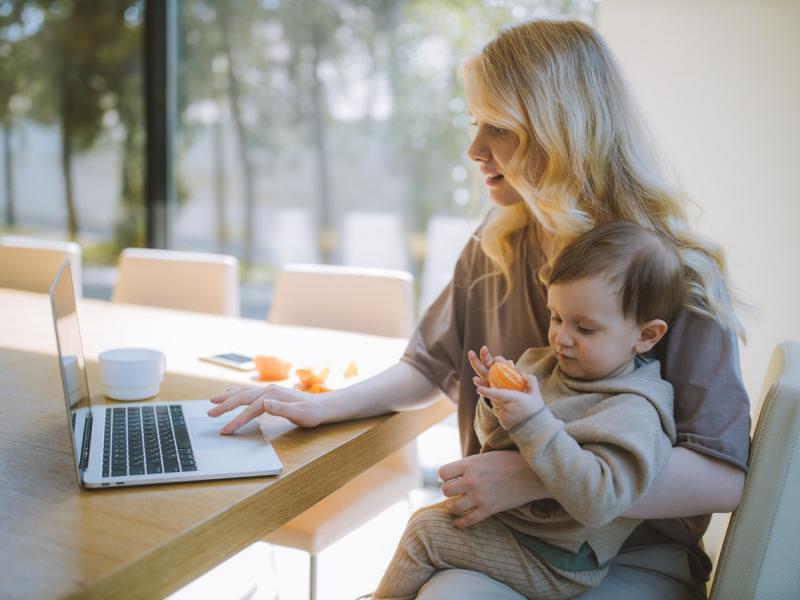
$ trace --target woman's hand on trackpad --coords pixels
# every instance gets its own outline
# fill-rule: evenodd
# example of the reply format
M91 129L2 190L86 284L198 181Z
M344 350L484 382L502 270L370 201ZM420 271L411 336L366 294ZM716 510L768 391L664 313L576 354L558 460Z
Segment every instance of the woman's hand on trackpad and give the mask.
M211 402L218 405L208 411L209 416L216 417L242 406L248 406L220 430L221 434L231 434L247 423L265 413L284 417L299 427L315 427L322 423L322 407L319 401L319 394L313 394L276 385L264 387L230 388L223 393L211 398Z

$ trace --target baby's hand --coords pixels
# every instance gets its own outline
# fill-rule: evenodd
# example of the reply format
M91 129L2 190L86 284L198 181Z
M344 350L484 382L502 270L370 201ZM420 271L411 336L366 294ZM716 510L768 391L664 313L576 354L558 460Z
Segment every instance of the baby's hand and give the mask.
M501 356L493 356L486 345L480 348L480 353L478 354L471 350L468 353L468 358L471 365L476 374L472 381L477 385L489 386L489 371L495 362L508 363L513 365L513 363Z
M498 388L494 388L476 382L478 392L492 402L494 413L503 428L509 430L533 414L542 409L544 405L537 378L531 374L522 373L527 385L527 392Z

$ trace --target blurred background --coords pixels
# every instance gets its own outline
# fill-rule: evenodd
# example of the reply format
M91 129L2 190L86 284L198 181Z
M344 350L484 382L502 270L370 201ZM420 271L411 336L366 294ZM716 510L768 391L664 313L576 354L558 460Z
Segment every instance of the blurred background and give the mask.
M175 249L231 253L241 260L243 316L266 317L275 267L286 262L320 262L405 269L421 278L428 249L427 234L432 217L453 241L443 253L435 290L425 289L426 305L446 281L458 251L478 221L486 202L474 193L466 150L468 139L466 110L456 72L459 63L492 37L501 25L537 17L571 15L594 23L595 5L591 0L412 0L187 0L171 3L124 0L0 0L0 120L2 124L2 163L0 185L1 226L9 233L76 240L84 247L85 296L107 298L113 285L117 254L125 247L147 245L145 158L147 149L145 97L174 94L174 103L164 102L166 112L174 109L169 205L166 216L166 246ZM163 43L177 58L163 85L148 78L144 68L145 45ZM156 10L167 19L165 40L153 40L146 29L146 10Z

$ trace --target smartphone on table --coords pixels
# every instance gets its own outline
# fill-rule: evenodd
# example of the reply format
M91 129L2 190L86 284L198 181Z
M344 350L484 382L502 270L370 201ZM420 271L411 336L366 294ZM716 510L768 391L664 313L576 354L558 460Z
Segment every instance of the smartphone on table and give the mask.
M243 371L249 371L255 369L255 365L251 356L231 352L227 353L205 356L201 356L200 360L235 369Z

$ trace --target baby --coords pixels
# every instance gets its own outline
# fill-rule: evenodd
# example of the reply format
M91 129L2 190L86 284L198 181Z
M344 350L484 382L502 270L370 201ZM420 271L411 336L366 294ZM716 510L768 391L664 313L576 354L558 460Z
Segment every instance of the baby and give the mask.
M484 375L489 368L506 369L506 376L492 381L519 380L521 390L490 387L488 375L474 378L481 397L476 408L475 426L482 452L518 448L542 482L550 497L497 514L462 530L452 526L452 516L442 503L421 509L411 517L394 556L373 597L377 599L413 599L422 585L439 569L460 568L482 572L531 598L570 598L598 585L608 573L608 564L640 521L621 516L640 499L666 463L675 436L671 386L660 377L660 363L642 358L665 334L670 320L681 305L685 291L683 268L675 247L657 234L632 223L610 222L587 232L563 250L539 275L546 286L550 319L547 348L529 348L519 359L514 373L513 363L482 349L477 372Z

